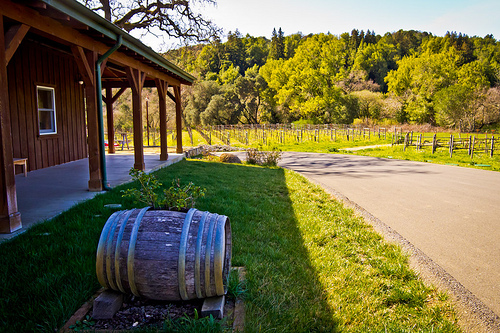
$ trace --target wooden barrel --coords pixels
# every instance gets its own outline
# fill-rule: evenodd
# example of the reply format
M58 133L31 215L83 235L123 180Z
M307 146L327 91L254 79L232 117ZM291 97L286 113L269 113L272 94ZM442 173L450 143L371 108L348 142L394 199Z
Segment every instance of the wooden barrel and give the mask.
M98 280L103 287L156 300L185 300L225 295L227 289L225 284L231 263L231 231L229 217L191 209L187 213L158 210L150 210L146 208L115 212L107 221L101 233L97 251L96 268Z

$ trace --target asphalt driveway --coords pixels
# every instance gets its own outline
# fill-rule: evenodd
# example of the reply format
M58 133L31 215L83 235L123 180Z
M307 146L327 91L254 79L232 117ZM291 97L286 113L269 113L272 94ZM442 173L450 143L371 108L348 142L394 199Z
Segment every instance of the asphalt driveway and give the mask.
M473 295L487 321L495 327L499 327L500 303L500 172L425 163L347 155L303 153L284 153L280 166L297 171L316 182L326 189L338 194L359 206L400 235L428 257L448 274L452 284L461 285ZM474 303L471 307L479 307Z

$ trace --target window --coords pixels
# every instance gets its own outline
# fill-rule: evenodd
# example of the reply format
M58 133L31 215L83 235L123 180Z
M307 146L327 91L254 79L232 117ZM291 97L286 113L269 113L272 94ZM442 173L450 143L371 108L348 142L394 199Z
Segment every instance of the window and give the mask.
M39 127L39 131L40 135L51 134L57 133L56 122L55 97L55 92L54 88L47 87L41 86L37 86L38 112Z

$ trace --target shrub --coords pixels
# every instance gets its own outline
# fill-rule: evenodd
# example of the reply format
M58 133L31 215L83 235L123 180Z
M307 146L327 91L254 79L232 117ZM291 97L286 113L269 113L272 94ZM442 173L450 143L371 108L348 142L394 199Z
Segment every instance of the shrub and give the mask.
M227 163L241 163L241 161L236 155L228 153L224 153L220 155L220 162Z
M247 163L251 164L255 164L267 166L276 166L281 158L282 152L275 149L271 151L266 152L260 151L256 149L249 149L246 153L246 157Z
M246 150L246 160L248 164L260 164L260 155L258 150L253 148Z
M172 181L172 186L163 191L164 197L160 203L161 207L168 210L174 210L178 211L185 210L189 208L193 208L197 199L205 195L205 189L195 185L191 182L185 186L181 186L180 179L176 179Z
M266 152L262 152L263 154L263 165L270 166L277 166L278 163L281 158L282 152L278 150L274 150L272 151Z
M181 186L180 179L173 179L172 186L164 190L161 197L156 191L162 185L153 174L148 174L143 171L131 168L129 173L134 181L138 181L140 185L139 189L135 188L127 189L122 191L122 197L129 197L150 206L154 209L174 210L179 211L186 210L189 208L193 208L197 199L205 195L205 189L195 185L191 182L184 186Z

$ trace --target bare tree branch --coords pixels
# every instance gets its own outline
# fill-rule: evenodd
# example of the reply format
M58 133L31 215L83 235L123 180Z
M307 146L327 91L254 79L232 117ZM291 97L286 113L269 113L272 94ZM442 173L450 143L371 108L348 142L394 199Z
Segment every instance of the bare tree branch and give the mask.
M114 0L78 0L93 11L104 13L104 17L123 29L128 32L135 30L143 30L150 32L156 29L160 30L170 37L176 38L180 38L187 42L191 41L204 42L212 40L220 35L222 31L212 22L201 14L195 11L196 5L216 5L216 0L200 0L196 1L182 0L126 0L122 1Z

